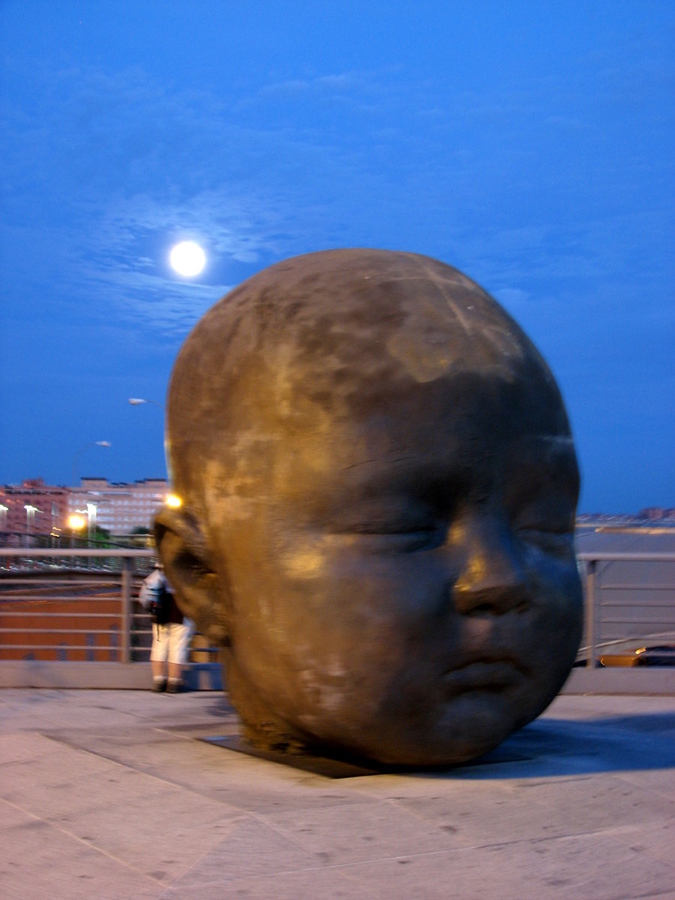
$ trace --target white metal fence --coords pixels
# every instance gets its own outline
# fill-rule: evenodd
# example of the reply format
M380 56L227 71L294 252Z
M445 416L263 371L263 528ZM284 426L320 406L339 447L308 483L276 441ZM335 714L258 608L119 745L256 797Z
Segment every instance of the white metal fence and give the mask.
M595 668L605 658L609 663L614 656L625 662L638 649L664 645L675 645L675 552L623 552L595 551L578 553L578 558L585 568L585 626L581 652L588 668Z
M0 686L125 687L149 687L149 661L153 621L138 601L139 587L154 562L154 552L143 549L72 549L0 548ZM196 635L192 644L188 681L192 687L221 687L220 667L216 664L218 652L200 635Z

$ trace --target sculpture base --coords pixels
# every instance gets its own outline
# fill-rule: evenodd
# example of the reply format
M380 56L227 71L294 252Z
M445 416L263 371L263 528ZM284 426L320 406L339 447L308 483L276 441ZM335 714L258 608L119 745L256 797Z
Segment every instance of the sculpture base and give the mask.
M341 778L358 777L386 774L402 774L414 772L433 772L437 773L483 766L493 766L507 763L531 761L530 757L521 755L501 746L482 756L463 764L427 767L423 766L376 766L376 763L351 761L344 759L315 756L308 754L293 754L280 751L262 749L249 744L237 735L201 737L200 740L223 748L325 777L337 779Z
M205 742L251 756L330 778L337 778L357 777L381 774L387 769L377 769L342 760L305 754L293 754L272 750L267 750L253 746L236 735L226 735L200 738Z

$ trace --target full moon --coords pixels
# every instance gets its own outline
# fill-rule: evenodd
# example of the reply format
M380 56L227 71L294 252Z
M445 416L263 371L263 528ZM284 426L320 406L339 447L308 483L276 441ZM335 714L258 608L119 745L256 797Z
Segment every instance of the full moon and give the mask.
M186 277L192 277L198 275L204 267L206 262L206 257L202 248L196 243L192 241L184 241L175 245L170 252L170 262L173 269L178 273Z

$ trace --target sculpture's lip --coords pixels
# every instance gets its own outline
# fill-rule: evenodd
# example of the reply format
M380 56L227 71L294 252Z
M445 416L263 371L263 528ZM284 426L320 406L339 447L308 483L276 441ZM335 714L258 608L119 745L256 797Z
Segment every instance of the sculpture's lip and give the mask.
M506 691L520 686L528 674L528 669L517 660L511 657L498 657L484 656L470 659L450 669L443 675L442 680L445 689L451 694L457 694L475 691L488 691L498 693Z

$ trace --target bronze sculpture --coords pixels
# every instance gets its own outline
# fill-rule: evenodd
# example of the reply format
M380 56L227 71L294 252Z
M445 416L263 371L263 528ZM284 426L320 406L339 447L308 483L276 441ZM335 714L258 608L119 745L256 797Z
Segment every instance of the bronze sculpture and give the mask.
M429 766L464 762L494 748L510 733L539 715L560 689L571 669L580 638L582 601L572 539L580 475L561 395L547 366L523 331L487 293L455 269L417 254L370 250L335 250L293 258L261 271L218 302L193 329L176 362L169 391L167 444L175 489L184 501L181 509L160 512L155 526L159 553L184 610L223 652L228 689L248 742L293 753L341 754L392 765Z

